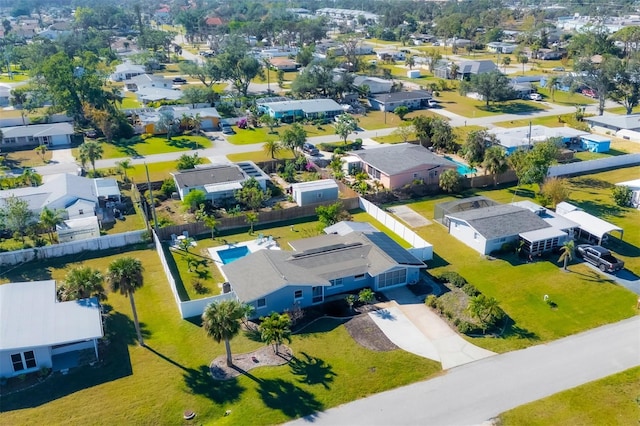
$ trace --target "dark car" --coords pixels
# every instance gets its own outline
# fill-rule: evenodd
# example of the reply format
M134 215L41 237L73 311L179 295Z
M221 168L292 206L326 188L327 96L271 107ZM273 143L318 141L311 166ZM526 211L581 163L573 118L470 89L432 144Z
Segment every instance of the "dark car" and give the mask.
M319 155L319 151L313 144L309 143L304 143L302 148L303 152L304 152L312 156L316 156Z
M186 84L187 82L188 81L184 78L180 77L176 77L172 80L173 84Z
M232 127L231 125L224 123L219 126L221 126L221 130L223 134L230 135L235 134L235 132Z
M96 130L89 130L84 133L84 134L86 137L94 139L98 137L98 134Z

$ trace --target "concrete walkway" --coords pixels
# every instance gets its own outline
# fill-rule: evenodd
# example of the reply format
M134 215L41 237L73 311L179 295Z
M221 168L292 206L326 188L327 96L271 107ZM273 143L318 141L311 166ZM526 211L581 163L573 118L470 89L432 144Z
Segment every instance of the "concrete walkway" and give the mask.
M640 317L636 316L618 323L605 326L552 342L517 351L494 356L450 370L445 374L432 379L378 394L291 422L294 425L368 425L477 425L489 420L510 409L583 384L627 370L640 364Z
M384 309L381 314L369 313L373 320L391 341L404 350L433 360L440 361L444 370L462 365L495 355L495 353L476 346L465 340L442 319L424 304L422 300L405 287L384 291L385 296L392 301L375 305Z

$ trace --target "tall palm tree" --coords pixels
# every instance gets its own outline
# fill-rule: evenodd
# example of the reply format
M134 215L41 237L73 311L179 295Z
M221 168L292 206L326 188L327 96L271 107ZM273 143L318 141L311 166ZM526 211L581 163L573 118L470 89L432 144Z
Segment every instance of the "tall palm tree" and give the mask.
M95 141L87 141L79 146L80 159L83 164L88 160L92 165L93 171L95 176L95 161L103 157L104 152L103 148L101 144Z
M71 270L67 273L63 284L59 290L59 297L61 301L76 300L92 297L96 297L100 300L106 300L106 294L103 286L104 280L103 274L99 271L90 267L80 267Z
M494 187L497 186L497 176L505 172L508 168L507 160L506 155L502 147L496 146L492 146L485 151L484 159L482 164L486 172L492 174L494 182Z
M53 234L58 224L62 223L63 219L61 211L57 210L52 210L47 207L44 207L40 214L40 223L42 227L48 234L50 242L53 243Z
M282 144L278 141L274 140L268 140L264 143L263 148L263 150L266 154L270 155L272 159L275 159L275 156L280 152L282 148Z
M575 247L575 244L573 240L568 240L563 243L561 250L561 254L557 262L563 262L563 268L565 271L568 270L568 262L572 260Z
M134 298L135 291L143 286L143 273L144 269L140 260L130 257L122 257L113 261L109 266L107 273L107 281L112 292L119 292L130 300L136 332L140 345L144 347L144 343L139 324Z
M551 76L547 81L546 86L548 89L551 96L551 101L554 102L554 97L556 89L557 84L558 85L559 81L559 77L557 76Z
M269 344L273 343L275 353L278 354L280 345L285 340L291 343L291 319L287 313L279 314L274 312L270 316L261 318L261 322L259 329L261 333L261 337L264 342Z
M43 163L46 162L45 159L46 151L47 153L48 149L47 145L42 144L33 149L35 150L34 151L40 155L42 157Z
M230 345L229 341L239 333L241 327L240 323L245 313L245 310L242 304L236 300L225 300L223 301L210 303L205 309L202 316L203 325L208 336L212 337L218 344L224 340L227 358L226 360L227 366L232 366L233 362Z

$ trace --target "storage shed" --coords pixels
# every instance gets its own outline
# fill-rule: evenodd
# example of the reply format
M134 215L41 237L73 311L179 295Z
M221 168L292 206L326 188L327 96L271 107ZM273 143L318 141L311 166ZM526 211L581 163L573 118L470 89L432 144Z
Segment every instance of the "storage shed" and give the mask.
M611 140L609 137L593 134L585 135L580 137L582 144L583 149L588 150L586 151L601 153L610 151L610 146Z
M413 70L409 70L407 73L407 77L410 78L419 78L421 77L421 73L420 70L415 69Z
M298 183L291 185L292 197L299 206L304 206L327 201L338 200L338 184L332 179L321 180Z

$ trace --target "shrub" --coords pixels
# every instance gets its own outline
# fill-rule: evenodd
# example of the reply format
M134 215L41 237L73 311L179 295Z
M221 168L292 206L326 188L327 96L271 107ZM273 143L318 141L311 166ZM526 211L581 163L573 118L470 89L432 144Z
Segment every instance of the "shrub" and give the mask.
M476 330L476 327L472 324L466 321L461 320L457 326L457 328L459 332L464 334L468 334Z
M318 149L329 152L334 153L338 153L337 150L340 149L346 151L353 150L357 150L361 149L362 145L362 139L358 138L353 142L349 142L345 144L341 142L331 143L321 143L317 145Z
M17 377L20 382L24 382L26 380L27 376L26 374L21 374L17 376Z
M471 297L474 297L480 294L479 290L474 286L471 284L467 283L461 288L464 293Z
M630 205L632 200L633 192L631 188L627 186L615 186L612 190L612 196L614 201L617 205L622 207L626 207Z
M437 296L433 295L430 295L426 297L425 302L426 305L432 308L435 308L438 302Z
M201 280L197 279L193 279L195 280L192 280L192 285L197 294L204 294L208 293L209 289L203 284Z
M167 197L171 197L172 193L177 191L177 190L174 179L170 178L164 180L160 191Z
M456 287L461 288L467 283L466 279L460 275L456 272L452 271L448 271L438 275L437 279L442 282L448 282Z
M50 371L51 371L50 368L46 367L41 367L38 373L39 377L43 378L49 375Z

